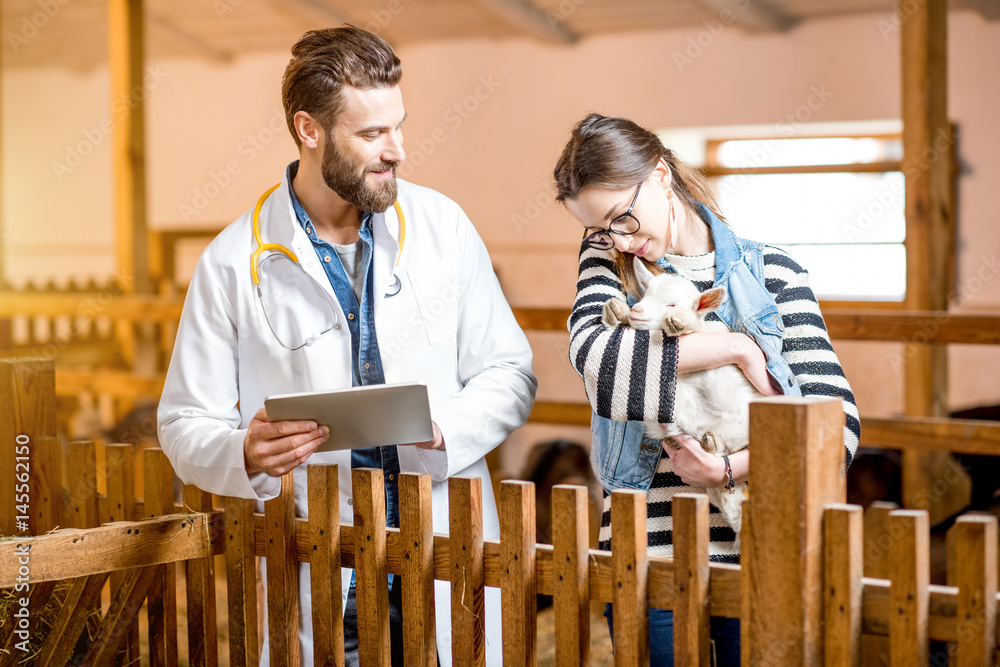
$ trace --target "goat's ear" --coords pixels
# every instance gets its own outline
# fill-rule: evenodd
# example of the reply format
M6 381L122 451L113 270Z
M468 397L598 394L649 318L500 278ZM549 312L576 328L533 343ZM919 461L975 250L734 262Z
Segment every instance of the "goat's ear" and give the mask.
M653 275L641 260L636 256L633 261L633 266L637 280L643 292L647 290L649 284L653 277Z
M725 287L715 287L707 290L701 293L698 302L696 310L700 316L716 310L724 303L727 297L727 291Z

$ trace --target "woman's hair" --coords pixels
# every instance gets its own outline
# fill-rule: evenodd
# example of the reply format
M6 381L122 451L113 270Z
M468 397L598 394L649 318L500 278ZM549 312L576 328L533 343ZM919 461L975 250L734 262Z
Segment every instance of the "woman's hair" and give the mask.
M584 190L591 187L622 189L636 185L648 177L662 158L672 172L672 186L681 203L701 216L697 203L702 203L723 220L717 202L706 179L701 173L685 164L669 149L665 147L657 135L624 118L606 117L595 113L587 116L574 127L571 137L558 161L554 171L557 193L556 200L564 203L568 199L574 199ZM630 253L617 252L615 256L615 270L622 279L625 293L639 296L639 288ZM663 271L656 264L643 259L644 264L655 274Z
M305 111L318 121L327 133L332 128L337 115L342 107L342 88L347 85L361 89L392 87L398 84L402 76L400 60L386 42L374 34L350 25L340 27L307 31L292 49L292 58L287 65L282 81L282 97L287 125L297 145L301 145L294 126L293 116L299 111Z

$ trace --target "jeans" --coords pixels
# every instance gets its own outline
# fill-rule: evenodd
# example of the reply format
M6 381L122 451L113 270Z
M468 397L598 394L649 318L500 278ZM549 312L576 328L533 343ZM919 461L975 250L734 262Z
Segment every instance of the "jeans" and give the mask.
M717 667L738 667L740 663L740 620L721 617L710 617L710 635L712 642L713 665ZM649 609L649 621L650 667L673 667L674 662L673 619L673 611L659 609ZM606 606L605 615L608 619L609 631L614 642L612 606L609 602Z

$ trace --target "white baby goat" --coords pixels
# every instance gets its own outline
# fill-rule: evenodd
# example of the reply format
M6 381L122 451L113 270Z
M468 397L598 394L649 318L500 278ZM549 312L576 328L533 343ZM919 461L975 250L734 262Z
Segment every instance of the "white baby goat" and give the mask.
M645 427L648 437L663 440L682 433L699 440L706 451L719 456L732 454L747 447L749 443L749 402L761 396L736 365L730 364L711 369L678 374L674 400L674 422L667 424L646 422ZM602 322L607 326L627 325L640 330L662 330L670 337L704 330L704 315L719 308L727 297L726 287L711 288L700 294L691 280L674 273L652 274L637 258L634 263L636 274L644 293L642 299L630 309L624 301L614 298L604 304ZM747 485L739 482L732 492L722 488L707 488L710 502L718 507L737 535L736 544L738 549L742 515L741 501L745 496Z

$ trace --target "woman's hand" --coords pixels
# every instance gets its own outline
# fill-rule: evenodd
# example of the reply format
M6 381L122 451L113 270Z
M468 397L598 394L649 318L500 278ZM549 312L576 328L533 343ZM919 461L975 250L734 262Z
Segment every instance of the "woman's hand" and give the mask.
M725 464L722 458L708 453L702 447L699 441L684 434L665 439L664 448L668 456L673 463L675 474L679 476L684 483L697 488L713 488L724 487L728 482L728 476L725 471ZM671 445L676 442L676 448Z
M715 368L729 364L736 364L754 387L765 396L779 395L772 385L766 369L766 358L759 346L746 334L731 332L697 332L681 336L678 340L678 373L684 373Z

